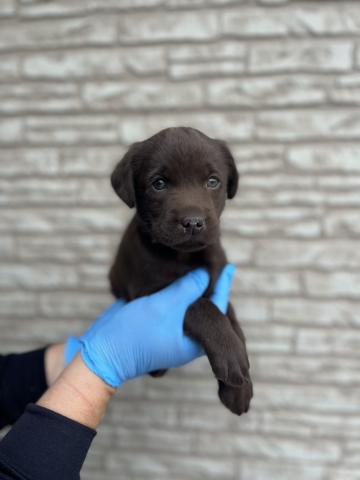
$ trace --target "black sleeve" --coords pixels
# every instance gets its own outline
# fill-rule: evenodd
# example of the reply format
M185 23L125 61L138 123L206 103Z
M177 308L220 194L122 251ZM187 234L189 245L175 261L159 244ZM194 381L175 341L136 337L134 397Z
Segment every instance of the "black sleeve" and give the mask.
M96 432L87 427L45 408L30 403L24 413L0 443L0 480L79 480L81 469L89 448Z
M44 356L46 348L43 349L19 354L12 354L4 356L0 356L0 428L13 423L20 417L24 411L27 404L36 402L47 388L45 372Z

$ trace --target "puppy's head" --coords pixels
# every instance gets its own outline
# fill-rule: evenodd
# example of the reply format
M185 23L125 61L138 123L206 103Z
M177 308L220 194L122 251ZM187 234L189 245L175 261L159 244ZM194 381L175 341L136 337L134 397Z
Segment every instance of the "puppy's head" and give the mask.
M144 141L133 144L115 169L111 177L112 185L119 197L130 207L136 207L143 226L150 235L153 241L180 251L197 251L217 241L219 234L219 219L227 198L233 198L236 192L238 183L238 175L233 157L224 142L210 138L194 128L179 127L165 129Z

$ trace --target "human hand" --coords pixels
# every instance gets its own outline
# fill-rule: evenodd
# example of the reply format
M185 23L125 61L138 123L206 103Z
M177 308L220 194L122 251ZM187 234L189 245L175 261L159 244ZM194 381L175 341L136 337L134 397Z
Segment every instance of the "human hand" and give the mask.
M90 330L94 330L100 328L104 321L111 316L112 312L118 311L126 303L123 299L118 299L105 310L90 327L86 330L84 334L80 336L69 336L65 343L64 353L64 357L65 365L68 365L75 357L80 351L81 347L81 338L88 334Z
M151 371L176 367L186 364L204 353L202 347L194 340L184 334L183 329L184 318L187 308L203 294L209 282L209 274L203 269L197 269L187 274L164 289L154 294L139 298L127 304L121 301L116 302L100 316L94 324L79 340L81 344L81 356L87 367L112 387L116 388L128 380L135 378ZM231 265L227 265L222 272L216 284L211 299L216 306L225 314L227 308L229 293L235 268Z

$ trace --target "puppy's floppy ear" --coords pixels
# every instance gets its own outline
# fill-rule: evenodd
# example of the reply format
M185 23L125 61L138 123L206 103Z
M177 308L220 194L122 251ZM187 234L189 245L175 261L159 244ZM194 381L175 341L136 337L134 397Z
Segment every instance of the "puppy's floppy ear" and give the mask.
M234 197L237 191L239 179L239 175L237 169L233 156L225 142L218 140L218 143L225 157L228 169L227 192L227 196L230 200Z
M119 197L132 209L135 205L134 173L134 168L135 158L138 151L138 147L139 143L134 143L129 149L122 159L117 165L114 170L111 176L111 183L113 188Z

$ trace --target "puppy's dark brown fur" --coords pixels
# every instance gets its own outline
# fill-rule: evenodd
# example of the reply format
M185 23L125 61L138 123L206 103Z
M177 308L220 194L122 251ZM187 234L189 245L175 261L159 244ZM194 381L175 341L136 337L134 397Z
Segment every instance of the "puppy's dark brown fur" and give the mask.
M249 373L249 365L243 333L236 319L232 305L224 316L207 298L217 277L227 260L220 243L219 219L227 198L232 198L237 191L238 176L233 157L224 142L212 139L192 128L180 127L165 129L147 140L133 144L112 174L112 184L119 197L131 208L136 206L137 211L123 237L110 273L110 282L114 295L129 300L155 292L189 271L200 266L205 267L210 273L211 283L204 297L197 301L188 309L185 320L185 332L200 342L204 348L219 384L219 396L224 405L238 415L248 410L252 394L252 385ZM155 377L165 372L154 372Z

